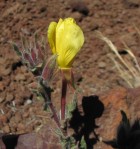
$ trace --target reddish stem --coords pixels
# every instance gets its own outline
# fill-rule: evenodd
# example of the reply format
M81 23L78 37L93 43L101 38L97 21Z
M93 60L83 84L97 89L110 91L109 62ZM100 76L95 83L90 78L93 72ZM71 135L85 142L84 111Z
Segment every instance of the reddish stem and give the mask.
M67 81L63 75L62 84L62 90L61 103L61 120L65 120L65 111L66 103L66 99L67 85Z
M41 87L43 87L45 91L45 100L47 104L48 104L51 111L53 115L54 120L59 128L61 128L61 126L57 113L53 104L51 100L51 93L50 88L45 88L45 86L42 84L40 84L44 86Z
M52 103L50 103L49 106L53 114L53 116L54 120L59 128L61 127L60 122L56 113L56 111Z

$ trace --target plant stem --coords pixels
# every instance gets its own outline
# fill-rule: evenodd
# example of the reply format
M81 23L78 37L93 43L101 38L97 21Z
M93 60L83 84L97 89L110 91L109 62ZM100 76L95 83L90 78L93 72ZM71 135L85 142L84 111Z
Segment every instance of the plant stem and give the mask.
M49 107L53 115L54 120L59 128L61 127L61 125L58 117L54 106L51 100L51 91L47 92L47 89L46 91L47 95L46 93L47 101L49 101Z
M61 120L65 120L65 111L66 103L66 99L67 85L67 81L63 75L62 84L62 89L61 102Z
M56 111L51 101L49 105L49 106L51 110L51 111L53 114L53 116L54 120L59 128L61 128L60 122L56 113Z
M62 128L61 127L60 121L57 115L57 113L53 104L51 100L51 91L50 87L46 87L43 83L44 82L40 82L40 84L42 87L44 91L43 90L44 94L44 97L46 105L48 105L53 115L54 120L58 127L58 128Z

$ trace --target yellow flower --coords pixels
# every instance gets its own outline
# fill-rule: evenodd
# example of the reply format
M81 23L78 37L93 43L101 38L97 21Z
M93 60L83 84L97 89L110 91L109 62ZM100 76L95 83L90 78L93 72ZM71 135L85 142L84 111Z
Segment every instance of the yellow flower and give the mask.
M82 31L80 27L78 26L73 18L67 18L63 20L61 18L58 23L54 22L51 22L48 29L48 40L53 53L54 55L55 53L58 57L57 56L57 61L59 68L64 69L71 68L75 57L79 51L82 46L84 42L84 36Z

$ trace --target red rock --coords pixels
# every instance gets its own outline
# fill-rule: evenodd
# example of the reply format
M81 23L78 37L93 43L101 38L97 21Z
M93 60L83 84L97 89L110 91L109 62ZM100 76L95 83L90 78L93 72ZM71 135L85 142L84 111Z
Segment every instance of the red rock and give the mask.
M138 118L140 118L140 86L139 88L133 89L128 89L128 95L126 101L127 102L130 113L131 120L132 122Z
M121 118L120 110L124 110L127 114L128 112L129 114L127 105L125 101L127 94L127 90L124 88L117 88L105 93L104 95L100 96L100 100L103 102L104 106L104 111L102 116L97 120L97 124L99 127L96 132L101 136L103 140L105 140L109 139L109 140L114 138L116 133L116 129L120 122Z

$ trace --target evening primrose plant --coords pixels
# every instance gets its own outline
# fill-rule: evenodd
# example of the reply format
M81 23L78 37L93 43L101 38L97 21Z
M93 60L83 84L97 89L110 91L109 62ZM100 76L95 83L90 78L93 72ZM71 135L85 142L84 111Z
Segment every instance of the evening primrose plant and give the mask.
M51 22L48 28L47 36L38 35L38 33L35 33L32 38L25 35L21 35L21 42L19 45L12 43L13 48L20 57L22 61L29 69L33 73L36 78L37 82L29 84L29 86L32 90L32 91L36 93L39 99L44 99L45 103L44 110L50 109L53 118L58 128L55 132L59 137L61 141L62 145L64 149L78 149L80 145L82 149L86 149L86 144L83 136L80 142L77 143L75 139L67 134L67 126L68 120L72 119L72 113L75 109L77 105L77 90L74 84L74 77L72 69L72 66L76 56L80 50L84 43L84 35L82 29L78 26L73 18L67 18L65 19L59 19L58 23L56 22ZM59 118L51 99L51 94L53 90L51 87L51 83L59 69L61 73L62 82L61 103L61 113ZM68 103L66 109L66 99L67 87L69 84L74 90L74 94L73 99L69 105ZM47 37L52 53L51 57L47 54L46 41L47 41L46 37Z
M65 111L66 99L67 83L72 83L73 85L73 80L72 65L77 54L80 50L84 42L84 37L83 32L79 26L78 26L73 18L68 18L64 19L59 19L59 21L58 23L54 22L51 22L48 29L48 40L53 54L56 55L57 55L57 63L60 70L62 74L62 89L61 108L61 119L64 120L65 118Z

